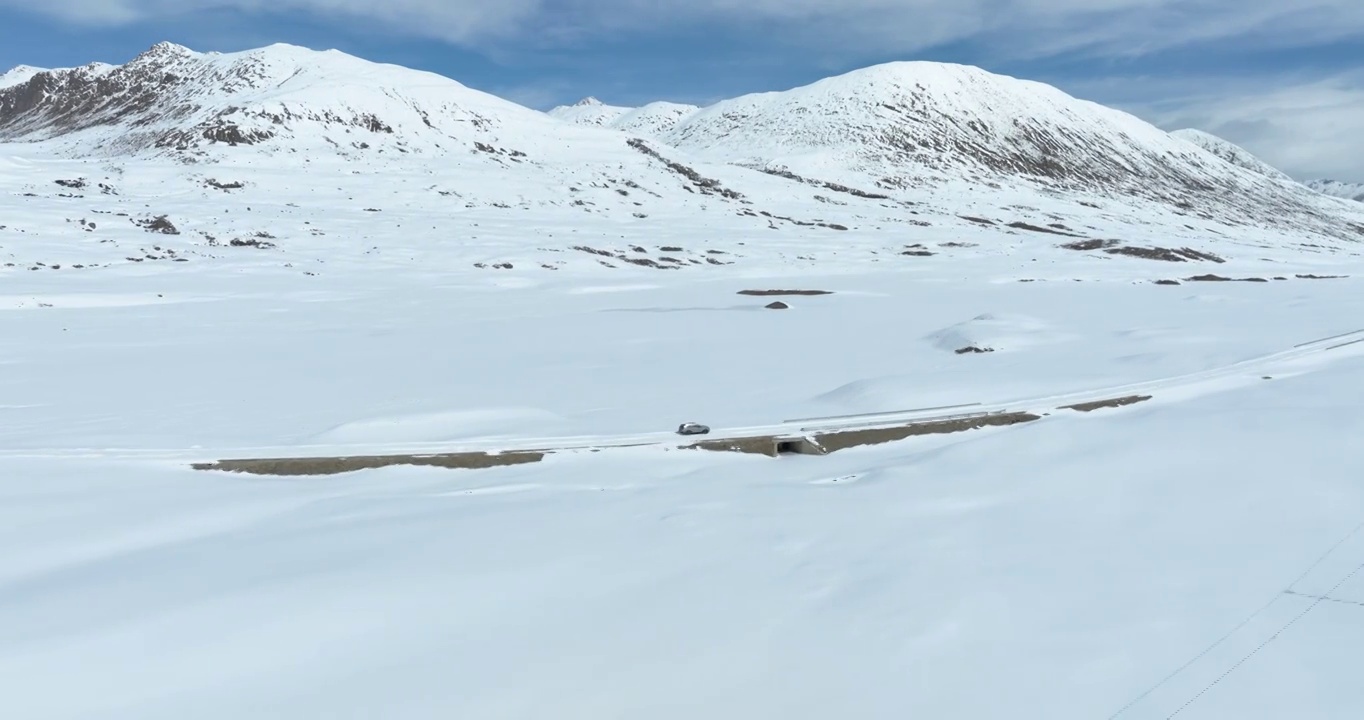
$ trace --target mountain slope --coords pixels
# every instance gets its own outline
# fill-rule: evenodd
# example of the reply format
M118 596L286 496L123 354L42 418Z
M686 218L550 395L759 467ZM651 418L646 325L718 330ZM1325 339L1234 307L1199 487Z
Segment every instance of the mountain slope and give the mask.
M1292 181L1291 177L1268 164L1240 146L1206 132L1194 129L1182 129L1171 132L1171 135L1194 144L1224 160L1229 163L1272 179L1282 181Z

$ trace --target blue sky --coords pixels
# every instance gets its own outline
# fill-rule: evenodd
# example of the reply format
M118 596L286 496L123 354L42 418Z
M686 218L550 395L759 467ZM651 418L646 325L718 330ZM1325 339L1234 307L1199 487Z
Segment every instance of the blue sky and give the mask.
M788 88L865 65L906 58L959 62L1054 84L1078 96L1122 107L1165 127L1193 125L1236 141L1293 174L1364 181L1364 3L1357 0L981 0L48 0L0 0L0 65L72 66L96 60L120 64L161 39L203 50L235 51L283 41L431 70L533 107L546 108L592 94L612 104L638 104L657 99L703 103L747 92Z

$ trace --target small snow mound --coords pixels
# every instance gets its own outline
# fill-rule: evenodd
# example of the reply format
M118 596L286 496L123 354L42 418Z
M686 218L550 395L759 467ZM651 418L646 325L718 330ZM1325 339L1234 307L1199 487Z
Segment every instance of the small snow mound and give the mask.
M936 408L976 401L977 397L963 397L959 386L951 384L941 385L928 375L897 375L861 379L850 382L814 397L814 403L837 408L849 413L905 411L926 408Z
M926 338L935 347L940 350L956 353L965 348L976 348L989 352L1008 352L1034 346L1054 343L1062 337L1051 325L1039 319L1020 315L999 315L988 313L977 316L971 320L948 327L930 334Z

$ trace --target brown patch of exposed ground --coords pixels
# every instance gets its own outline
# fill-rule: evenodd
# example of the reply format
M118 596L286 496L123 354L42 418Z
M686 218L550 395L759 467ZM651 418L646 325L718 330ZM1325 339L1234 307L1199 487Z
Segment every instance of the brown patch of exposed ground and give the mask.
M686 447L692 449L765 455L773 457L786 453L824 454L859 446L877 445L906 439L910 437L961 432L987 427L1002 427L1040 420L1040 416L1024 412L1015 412L912 423L898 426L834 431L815 434L808 439L774 435L745 438L706 440Z
M780 435L711 439L681 446L688 449L755 454L775 457L785 454L826 454L849 448L884 444L918 436L956 433L989 427L1006 427L1041 420L1040 416L1027 411L976 415L910 423L896 426L839 430L815 433L807 437ZM393 466L421 466L454 469L480 469L538 463L554 450L526 450L501 453L480 452L332 457L236 459L194 464L193 469L270 476L311 476L332 475ZM1152 397L1135 395L1067 406L1061 408L1085 412L1131 405L1148 400Z
M1260 283L1269 282L1264 278L1253 277L1245 278L1232 278L1221 276L1214 274L1205 274L1187 278L1184 280L1192 282L1255 282Z
M1136 404L1150 400L1152 396L1133 395L1123 397L1064 406L1060 409L1067 409L1086 413L1101 409L1114 408L1122 407Z
M1090 251L1103 249L1115 246L1118 244L1116 240L1088 239L1086 240L1076 241L1060 245L1061 248L1077 251Z
M814 441L828 453L853 447L884 444L917 436L956 433L988 427L1004 427L1040 420L1040 416L1024 412L1009 413L918 423L898 427L852 430L816 434Z
M1206 261L1217 263L1225 263L1224 259L1211 253L1204 252L1185 247L1175 249L1160 247L1143 247L1121 246L1107 248L1102 251L1112 255L1120 255L1169 262Z
M224 460L216 462L193 464L193 469L276 476L307 476L330 475L394 466L425 466L455 469L479 469L541 462L547 453L543 451L525 451L496 454L481 452L416 455L398 455Z
M1065 231L1066 230L1047 227L1043 227L1020 221L1008 223L1007 227L1034 232L1075 237L1076 233Z
M1101 251L1107 254L1170 262L1207 261L1221 264L1226 260L1212 253L1201 251L1186 247L1176 248L1154 247L1139 247L1122 245L1119 241L1110 239L1088 239L1061 244L1060 248L1077 251Z
M737 291L739 295L752 296L813 296L834 294L832 291L814 290L786 290L776 289L762 290L753 289Z

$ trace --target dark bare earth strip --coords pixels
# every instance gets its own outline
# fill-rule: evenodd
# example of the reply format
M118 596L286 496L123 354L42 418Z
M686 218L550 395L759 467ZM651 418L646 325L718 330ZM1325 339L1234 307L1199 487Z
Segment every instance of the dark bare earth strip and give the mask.
M1002 427L1039 420L1040 416L1024 412L1013 412L906 424L896 426L835 431L815 434L807 438L777 435L703 441L686 447L692 449L765 455L773 457L784 454L826 454L854 447L883 444L918 436L962 432L987 427Z
M483 452L438 454L299 458L272 458L227 460L193 465L193 469L276 476L308 476L331 475L392 466L426 466L456 469L477 469L535 463L545 459L546 451L526 451L497 454Z
M736 294L750 296L813 296L834 294L830 291L818 290L797 290L775 289L763 290L749 289L740 291Z
M1122 407L1137 404L1152 399L1150 395L1140 396L1135 395L1118 398L1076 404L1074 405L1062 406L1062 409L1068 409L1086 413L1101 409Z

